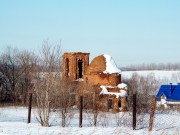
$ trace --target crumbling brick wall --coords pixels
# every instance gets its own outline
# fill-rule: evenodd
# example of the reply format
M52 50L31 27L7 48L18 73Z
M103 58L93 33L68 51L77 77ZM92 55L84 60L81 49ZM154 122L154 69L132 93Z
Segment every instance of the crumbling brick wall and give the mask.
M121 75L117 73L111 74L105 74L102 72L106 70L106 61L104 56L102 54L101 56L97 56L97 57L93 59L88 68L87 71L86 75L84 76L84 80L85 80L92 84L96 85L98 84L108 86L117 86L120 82L121 84Z
M107 74L101 73L103 74L95 74L85 75L84 77L85 81L86 81L91 84L97 85L100 84L98 85L111 86L117 86L120 82L121 84L121 79L120 81L121 75L117 74Z
M75 52L76 53L72 52L74 53L65 53L63 54L62 69L63 70L62 73L62 79L64 80L68 79L73 80L77 80L79 78L78 75L78 60L82 60L82 69L83 75L86 74L87 67L89 66L89 53Z

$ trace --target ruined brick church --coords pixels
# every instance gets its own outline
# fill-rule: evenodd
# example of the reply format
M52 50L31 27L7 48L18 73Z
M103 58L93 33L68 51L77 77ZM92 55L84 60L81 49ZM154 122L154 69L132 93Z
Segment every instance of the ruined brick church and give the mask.
M84 97L89 94L87 97L94 95L94 93L99 97L97 98L96 98L98 105L97 105L101 110L105 110L110 111L108 110L117 111L126 111L127 109L127 98L128 94L127 85L123 83L121 83L121 72L116 66L114 61L111 56L107 55L101 55L94 58L90 64L89 63L89 57L90 53L74 52L70 52L72 53L64 53L63 56L63 66L62 71L63 69L62 78L64 80L69 80L73 82L78 82L77 85L81 85L77 89L82 89L83 93L82 91ZM91 86L95 89L94 90L93 92L82 86L87 86L87 87ZM78 91L76 95L77 97L78 95Z

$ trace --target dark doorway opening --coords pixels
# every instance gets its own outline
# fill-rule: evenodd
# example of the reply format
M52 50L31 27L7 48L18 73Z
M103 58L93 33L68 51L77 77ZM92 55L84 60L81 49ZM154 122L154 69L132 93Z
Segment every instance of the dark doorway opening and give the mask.
M65 70L66 68L65 75L68 79L69 77L69 59L67 57L66 61L66 65L65 63L66 67Z
M121 100L119 98L118 105L119 109L121 106Z
M82 60L78 60L78 79L81 78L82 78L83 74L83 61Z
M111 109L112 109L112 99L108 99L108 110Z

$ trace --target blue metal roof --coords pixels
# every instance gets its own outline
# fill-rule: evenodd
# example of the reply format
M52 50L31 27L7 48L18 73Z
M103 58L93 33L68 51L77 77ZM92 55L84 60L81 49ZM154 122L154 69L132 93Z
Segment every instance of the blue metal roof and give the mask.
M162 95L166 96L167 100L180 100L180 85L179 84L177 85L173 85L169 84L171 85L162 85L159 90L156 96L157 100L159 101L160 100Z

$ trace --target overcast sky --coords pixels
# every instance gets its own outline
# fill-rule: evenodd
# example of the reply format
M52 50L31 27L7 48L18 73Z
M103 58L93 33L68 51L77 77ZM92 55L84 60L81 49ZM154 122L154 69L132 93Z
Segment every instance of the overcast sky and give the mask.
M123 66L133 64L157 62L180 62L180 0L0 0L0 48L2 52L4 47L8 45L22 49L29 49L38 52L42 44L43 40L49 38L51 42L57 42L61 41L63 51L67 51L72 52L76 51L89 52L91 53L90 59L91 59L98 55L105 54L111 55L115 60L118 66Z

